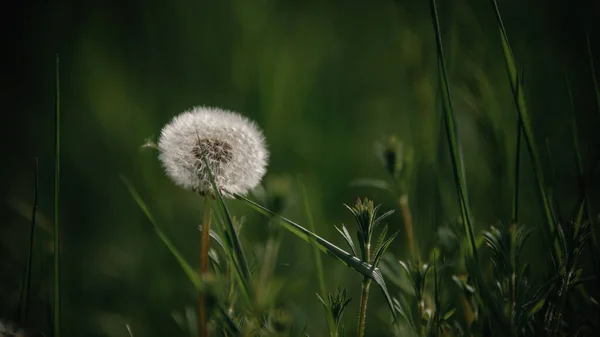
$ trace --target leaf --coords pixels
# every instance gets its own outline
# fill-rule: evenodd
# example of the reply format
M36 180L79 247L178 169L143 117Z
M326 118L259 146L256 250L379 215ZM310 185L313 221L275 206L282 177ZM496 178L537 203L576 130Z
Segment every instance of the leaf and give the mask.
M397 235L397 233L394 233L385 241L383 243L379 248L377 251L375 256L373 260L373 266L378 266L380 260L383 256L383 255Z
M530 318L541 309L542 309L545 303L545 299L541 299L529 310L528 315L529 319Z
M393 214L395 213L395 210L391 210L387 212L378 217L373 223L373 227L377 226L378 225ZM379 208L380 204L376 207ZM375 212L374 213L375 215Z
M348 244L354 256L358 256L356 251L355 246L351 237L343 223L342 225L342 230L341 230L336 226L334 226L336 229L343 237Z
M443 320L448 320L453 316L457 309L455 308L454 308L450 310L443 316Z
M275 213L241 195L234 195L239 199L245 202L255 210L260 213L268 217L275 217L280 219L279 224L300 238L318 247L323 252L335 258L342 263L358 272L364 276L376 282L382 291L394 318L394 322L398 319L393 309L392 301L380 270L373 266L360 260L354 256L294 222Z

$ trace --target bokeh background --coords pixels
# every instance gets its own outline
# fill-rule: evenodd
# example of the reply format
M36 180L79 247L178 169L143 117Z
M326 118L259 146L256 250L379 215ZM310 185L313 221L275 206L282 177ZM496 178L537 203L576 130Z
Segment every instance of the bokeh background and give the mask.
M136 336L183 336L171 314L195 307L194 289L130 196L119 177L124 174L141 193L165 231L190 262L197 265L201 198L174 186L163 173L154 151L140 149L148 137L156 139L162 126L176 114L195 105L212 105L240 112L256 120L265 131L271 156L263 187L286 195L283 213L301 224L308 223L296 179L305 185L318 234L343 247L343 242L333 225L355 226L343 203L352 204L357 196L373 198L385 210L398 208L395 197L377 189L351 186L355 178L388 178L375 150L375 143L395 134L413 154L408 195L416 227L416 236L424 256L435 243L439 226L457 221L458 208L442 121L438 91L436 53L428 1L137 1L20 1L2 13L5 38L3 82L4 108L0 173L0 317L15 318L25 261L34 183L34 157L39 157L40 175L39 219L34 252L33 302L30 317L34 328L47 330L52 276L54 54L60 53L62 121L61 204L64 334L70 336L128 336L123 324L130 324ZM586 41L588 34L592 52L600 56L600 41L595 31L600 8L598 1L498 0L519 67L524 71L526 96L547 179L564 220L571 217L578 196L577 171L566 77L572 90L584 171L590 170L598 153L600 117L594 94ZM510 218L516 131L516 114L506 75L494 15L488 0L441 0L440 17L473 214L477 231ZM279 299L311 336L325 336L326 322L316 294L318 290L311 247L286 232L275 275L285 283ZM346 287L353 299L345 317L347 333L354 333L361 280L352 272L324 255L327 288ZM247 217L242 236L248 253L259 252L270 234L268 221L236 201L229 202L234 214ZM523 154L521 207L523 223L534 228L544 225L528 158ZM372 335L389 335L387 311L380 292L373 290L366 330ZM400 214L389 220L390 229L401 232L390 250L400 259L408 256ZM531 263L544 254L535 235L530 250ZM590 187L593 208L598 215L598 183ZM533 265L541 273L544 267Z

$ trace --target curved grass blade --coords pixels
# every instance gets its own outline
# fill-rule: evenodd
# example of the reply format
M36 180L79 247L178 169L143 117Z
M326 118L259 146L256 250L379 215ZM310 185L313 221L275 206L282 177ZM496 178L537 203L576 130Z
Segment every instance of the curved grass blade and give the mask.
M517 72L514 58L507 35L496 0L491 0L498 23L502 46L511 89L519 118L532 164L540 196L542 201L544 212L550 235L553 239L555 253L559 256L561 255L560 251L559 244L556 238L556 221L553 215L551 204L549 200L543 175L539 152L535 140L522 89L522 81Z
M258 212L268 217L275 217L279 219L279 223L285 228L300 238L316 246L321 251L335 258L347 266L353 269L368 278L376 282L382 291L395 321L397 321L397 316L394 310L393 303L382 275L381 271L377 268L360 260L356 257L294 222L273 212L262 206L250 200L243 196L235 194L235 197L245 202Z
M149 209L131 183L122 175L121 179L127 187L131 195L153 226L156 233L161 240L177 260L184 271L190 280L200 292L204 289L203 283L200 277L192 267L187 262L157 224Z
M462 218L468 240L470 244L470 255L477 257L477 249L469 207L466 181L464 173L458 138L453 111L449 85L442 42L439 24L436 1L431 0L431 14L436 38L438 59L439 77L443 102L444 118L449 148L453 165L453 172L459 198Z
M61 307L60 296L60 241L59 218L59 198L60 176L60 89L59 66L59 57L57 53L56 58L55 78L56 76L55 117L55 149L54 160L55 164L54 185L54 262L53 260L54 268L54 324L53 322L54 337L60 337L61 327L61 315L60 311Z
M172 242L168 238L157 224L154 218L150 212L147 206L133 186L124 176L121 176L121 180L123 181L131 195L149 221L151 222L157 235L173 255L176 259L190 280L198 291L204 291L204 284L202 280L195 270L183 257ZM229 331L235 335L239 335L239 331L237 327L222 305L218 304L217 309L225 322L225 326Z

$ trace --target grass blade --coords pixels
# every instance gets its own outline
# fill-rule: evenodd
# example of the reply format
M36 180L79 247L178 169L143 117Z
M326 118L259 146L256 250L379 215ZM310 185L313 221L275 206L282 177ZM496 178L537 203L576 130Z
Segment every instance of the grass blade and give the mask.
M445 126L453 167L454 178L458 192L462 218L468 240L470 244L470 255L477 257L477 250L469 207L466 182L464 175L464 171L460 151L454 116L444 55L438 16L436 1L431 0L431 14L436 38L438 59L439 75L443 104Z
M317 272L317 276L322 297L325 298L327 295L325 284L323 268L321 257L318 251L318 248L313 243L313 250ZM304 203L305 209L306 214L308 218L308 226L310 231L315 232L314 222L309 202L307 196L305 187L298 178L298 182Z
M35 177L34 184L34 199L32 208L32 212L29 243L27 263L21 291L20 308L20 318L22 326L28 326L27 322L27 318L29 299L33 253L34 240L35 236L36 218L38 205L39 177L39 171L38 158L35 158L35 169L34 173Z
M156 233L161 240L177 260L184 271L197 290L201 291L204 289L202 280L195 270L183 257L157 224L154 218L150 212L147 206L133 186L125 177L121 176L121 179L125 184L134 200L153 226Z
M54 258L53 262L54 266L54 337L60 337L61 326L60 297L60 241L59 218L59 198L60 176L60 89L59 66L59 56L56 54L55 75L56 79L55 108L55 147L54 162L55 162L54 187Z
M170 240L158 225L149 210L147 206L133 186L124 176L121 176L121 180L123 181L135 202L153 226L156 233L161 240L176 259L189 279L198 291L202 291L205 289L203 281L192 266L188 263ZM237 327L231 318L227 313L227 311L221 304L217 304L217 311L223 316L223 320L225 321L227 329L236 336L239 332Z
M247 302L250 303L251 281L250 273L247 260L243 251L239 238L235 229L231 215L224 200L223 196L217 185L212 171L203 153L202 159L209 174L209 178L214 192L218 201L219 206L224 222L227 226L224 230L228 240L226 240L230 249L233 259L232 259L238 275L237 279L240 285L241 291Z
M260 213L268 217L275 217L279 219L280 225L300 238L316 246L321 251L335 258L342 263L358 272L364 276L376 282L381 289L385 297L395 322L397 319L397 315L393 308L393 303L382 275L381 271L377 268L360 260L356 257L331 243L303 227L296 223L273 212L241 195L234 195L239 199L245 202L255 210Z
M528 150L531 160L540 196L542 201L544 212L550 235L553 238L555 253L560 256L560 250L558 242L556 240L556 222L552 212L552 208L547 193L543 175L539 152L534 137L530 119L527 110L524 95L522 89L522 82L517 72L514 58L507 35L496 0L491 0L498 23L503 51L510 84L518 115L522 128Z

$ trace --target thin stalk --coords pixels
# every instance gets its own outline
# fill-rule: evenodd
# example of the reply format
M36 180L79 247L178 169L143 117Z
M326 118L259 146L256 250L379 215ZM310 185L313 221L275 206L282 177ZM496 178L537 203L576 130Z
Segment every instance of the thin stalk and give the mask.
M517 285L516 280L517 257L516 254L516 243L517 225L516 221L511 224L509 231L510 231L510 256L511 276L509 282L509 320L510 330L511 336L518 336L516 323L515 318Z
M60 242L59 219L59 198L60 176L60 93L59 70L59 56L56 54L56 63L55 74L56 78L55 123L55 153L54 157L55 165L54 188L54 272L54 337L60 337L61 328L60 299Z
M312 245L313 254L317 271L317 275L321 296L324 300L327 296L322 260L320 255L319 250L315 244ZM312 232L316 232L313 218L312 213L307 195L305 186L298 180L298 184L300 188L304 202L305 209L308 220L308 229ZM330 336L334 336L337 335L337 329L331 315L326 315L328 327L330 332Z
M440 81L447 138L452 161L454 178L459 198L461 214L467 238L470 245L470 255L477 259L478 254L469 207L466 180L464 174L462 159L460 152L458 137L453 111L450 90L441 36L439 20L436 2L435 0L431 0L431 12L437 46L438 64Z
M514 190L512 210L512 214L511 219L513 224L516 224L518 221L518 207L519 189L520 167L521 140L522 136L522 128L521 121L518 117L517 122L517 129L516 152L515 156L514 179Z
M38 158L35 158L35 168L34 197L32 211L30 233L28 255L28 260L26 266L25 274L22 289L20 305L21 324L24 326L28 326L27 321L27 317L29 300L33 254L36 218L38 205L38 197L39 171Z
M362 337L364 336L366 317L367 305L370 287L371 283L371 279L364 277L362 283L362 288L360 306L359 316L358 331L357 336ZM371 249L370 240L368 240L366 244L366 262L370 264L371 253L370 251Z
M399 197L399 203L400 209L404 224L409 250L413 258L416 259L419 264L421 259L414 240L413 223L412 216L409 205L408 195L404 194Z
M204 197L204 209L201 238L200 265L199 273L202 278L208 271L208 266L209 258L208 254L209 250L210 236L211 210L211 197L208 195ZM205 293L201 290L198 294L199 303L198 318L198 327L199 335L202 337L208 336L207 315L207 311Z

